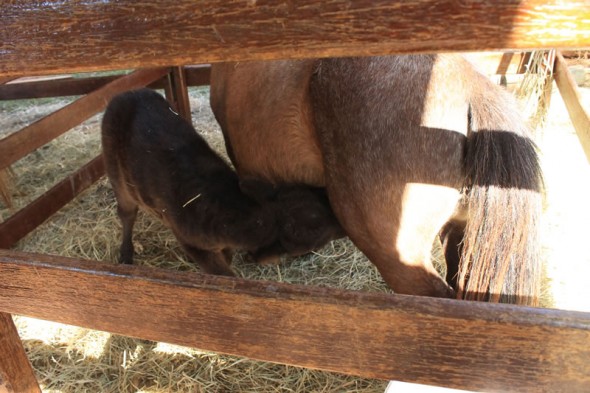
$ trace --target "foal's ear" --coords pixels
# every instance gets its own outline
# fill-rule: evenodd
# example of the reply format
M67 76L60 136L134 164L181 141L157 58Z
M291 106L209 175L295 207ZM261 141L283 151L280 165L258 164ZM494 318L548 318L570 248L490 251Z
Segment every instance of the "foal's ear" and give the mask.
M276 196L276 190L275 186L271 183L264 180L253 178L244 178L239 181L239 186L242 192L246 195L252 198L258 202L258 203L262 204L272 199Z

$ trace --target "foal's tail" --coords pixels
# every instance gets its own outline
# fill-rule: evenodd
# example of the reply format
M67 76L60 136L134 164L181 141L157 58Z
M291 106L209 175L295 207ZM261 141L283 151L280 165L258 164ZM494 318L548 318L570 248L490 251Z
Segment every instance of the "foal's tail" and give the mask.
M528 130L517 111L516 104L510 95L492 85L484 94L476 92L470 101L470 126L465 163L467 171L466 198L469 214L465 231L458 277L458 296L465 299L533 305L538 305L541 272L538 239L542 178L536 147L528 135Z

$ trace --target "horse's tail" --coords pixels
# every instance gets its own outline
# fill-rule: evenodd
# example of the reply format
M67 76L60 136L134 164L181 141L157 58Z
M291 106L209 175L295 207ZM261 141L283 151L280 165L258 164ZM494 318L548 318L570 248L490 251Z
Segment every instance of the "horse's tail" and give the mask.
M10 167L0 169L0 198L4 203L7 208L12 208L11 186L12 182L12 172Z
M509 94L494 86L484 92L475 92L470 101L470 132L468 139L465 164L467 172L466 201L469 213L464 237L458 277L458 296L465 299L533 305L538 305L541 272L538 237L541 200L542 176L535 144L530 138L528 129L518 112L515 101Z

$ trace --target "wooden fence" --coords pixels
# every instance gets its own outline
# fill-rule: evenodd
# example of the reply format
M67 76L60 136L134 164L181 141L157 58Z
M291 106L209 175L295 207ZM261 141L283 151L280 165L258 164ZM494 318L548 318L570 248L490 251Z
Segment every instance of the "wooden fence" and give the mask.
M167 271L137 266L117 266L96 262L2 250L0 259L0 391L39 391L9 313L19 314L132 336L196 347L258 359L384 379L392 379L465 389L515 391L590 391L590 314L504 305L356 292ZM104 108L109 98L120 91L147 85L166 87L168 97L184 116L190 116L185 87L208 82L207 68L180 68L185 64L201 64L215 61L451 51L590 47L590 4L586 1L532 1L332 0L324 2L244 1L207 0L198 3L188 0L141 2L125 1L41 2L18 0L0 6L0 98L7 99L77 94L85 95L67 107L0 141L0 168L4 168ZM0 225L0 246L7 249L105 172L98 157ZM582 108L562 59L557 56L556 80L589 158L588 115ZM65 79L5 84L23 76L116 69L139 69L122 77L100 77L82 81ZM497 70L506 70L511 63L505 61Z

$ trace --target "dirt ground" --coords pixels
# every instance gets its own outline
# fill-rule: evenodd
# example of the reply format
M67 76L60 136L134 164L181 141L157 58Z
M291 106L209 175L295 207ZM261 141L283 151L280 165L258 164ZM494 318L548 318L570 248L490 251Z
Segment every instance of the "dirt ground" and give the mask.
M363 379L260 362L165 344L133 339L22 317L16 317L17 327L45 392L163 392L170 391L193 392L383 392L387 382ZM542 229L543 255L548 278L549 300L546 306L569 310L590 311L590 253L586 242L590 217L590 166L583 153L558 91L554 86L547 122L537 141L539 146L546 183L546 198ZM114 199L108 183L103 179L18 244L16 249L109 261L116 261L120 226L116 217ZM388 291L375 269L348 240L334 242L316 254L287 261L276 267L261 267L246 263L240 255L235 258L234 267L240 276L311 285L324 285L369 291ZM14 165L16 208L22 207L45 191L54 183L89 160L99 152L99 115L89 120ZM197 269L186 260L172 235L157 221L146 215L141 215L136 226L135 244L138 264L191 271ZM70 99L51 99L22 102L0 102L0 137L15 131L66 104ZM191 106L195 128L219 151L223 150L222 138L208 106L208 89L191 89ZM590 87L581 87L582 104L590 111ZM0 204L0 220L6 219L12 212Z

